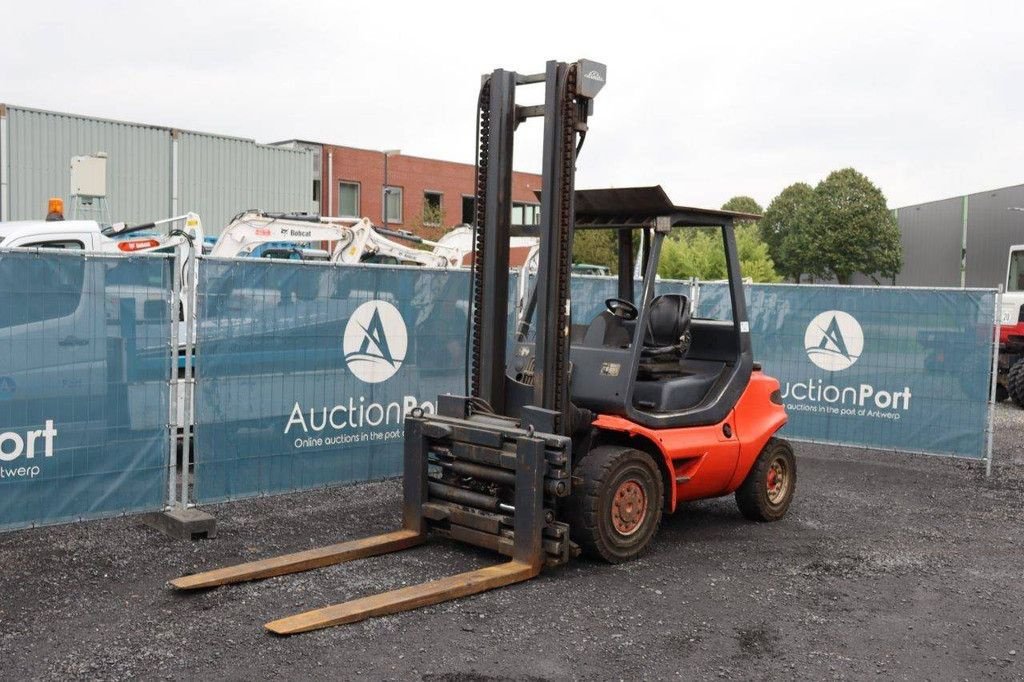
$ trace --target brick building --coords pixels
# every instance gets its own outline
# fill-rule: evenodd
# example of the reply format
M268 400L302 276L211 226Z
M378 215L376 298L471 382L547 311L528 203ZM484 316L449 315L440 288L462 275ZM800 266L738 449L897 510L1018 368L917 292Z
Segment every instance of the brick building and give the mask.
M319 164L319 173L313 170L313 194L324 216L352 215L368 217L377 224L384 224L385 168L386 164L388 198L387 223L389 227L409 230L424 237L435 238L453 226L472 221L473 165L365 149L292 140L277 145L310 149L313 153L315 166ZM513 177L513 224L535 224L539 218L539 204L535 192L540 189L540 175L516 172Z

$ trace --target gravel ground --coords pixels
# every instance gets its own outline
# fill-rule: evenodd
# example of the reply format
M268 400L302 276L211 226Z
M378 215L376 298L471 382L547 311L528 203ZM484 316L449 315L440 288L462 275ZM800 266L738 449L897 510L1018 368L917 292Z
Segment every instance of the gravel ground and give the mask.
M131 517L0 535L0 678L332 679L381 678L434 680L705 678L806 679L883 677L903 679L1024 678L1024 601L1020 596L1024 531L1024 413L1005 404L998 409L994 475L986 480L983 466L961 461L797 444L800 476L797 495L787 519L773 525L744 522L730 497L689 505L665 520L653 551L640 561L615 567L579 560L526 583L443 605L290 638L265 635L261 624L276 617L492 563L493 555L442 541L401 554L187 596L172 593L163 583L178 574L372 534L398 525L399 484L387 482L211 506L219 520L219 539L192 543L170 540Z

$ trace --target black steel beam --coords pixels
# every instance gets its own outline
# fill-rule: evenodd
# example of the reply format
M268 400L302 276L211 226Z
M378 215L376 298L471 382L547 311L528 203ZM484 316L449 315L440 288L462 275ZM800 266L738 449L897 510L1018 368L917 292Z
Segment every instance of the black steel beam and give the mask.
M623 230L618 232L618 297L634 303L633 256L633 234L631 230Z
M473 350L477 354L479 397L488 402L497 413L502 414L505 408L506 355L509 273L509 247L512 207L513 139L516 122L515 91L516 73L499 69L493 72L490 80L489 131L485 201L484 244L481 260L485 266L477 270L481 327L478 331L479 347Z
M572 183L565 187L565 145L563 139L567 116L562 85L569 67L563 63L549 61L546 68L545 107L542 167L541 213L539 230L540 246L537 281L537 336L535 348L534 405L540 408L561 411L560 432L567 433L569 427L568 402L564 394L567 380L558 376L558 367L564 366L559 357L564 345L561 338L569 332L562 323L566 301L559 285L560 275L571 255L564 252L563 244L571 244L572 215L568 225L564 225L563 206L565 192L573 192ZM567 235L561 233L567 229L571 232Z

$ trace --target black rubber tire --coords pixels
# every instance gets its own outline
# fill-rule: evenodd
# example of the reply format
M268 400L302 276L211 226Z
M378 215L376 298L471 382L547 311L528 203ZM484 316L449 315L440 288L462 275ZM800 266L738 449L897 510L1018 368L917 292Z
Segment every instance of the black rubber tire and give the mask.
M797 478L796 462L792 447L786 440L773 437L767 442L744 481L734 494L740 511L747 519L760 522L770 522L779 520L786 514L795 493ZM782 499L774 503L770 499L768 493L768 477L772 463L777 459L781 459L790 478L787 489Z
M588 556L615 564L635 559L648 549L660 523L664 502L664 485L657 465L650 455L644 452L619 446L599 446L590 451L575 468L574 475L583 480L569 499L566 507L571 537ZM612 517L612 500L619 486L632 479L638 483L646 496L646 512L636 530L626 536L615 528Z
M1007 379L1007 387L1009 396L1018 407L1024 409L1024 359L1020 359L1010 368Z

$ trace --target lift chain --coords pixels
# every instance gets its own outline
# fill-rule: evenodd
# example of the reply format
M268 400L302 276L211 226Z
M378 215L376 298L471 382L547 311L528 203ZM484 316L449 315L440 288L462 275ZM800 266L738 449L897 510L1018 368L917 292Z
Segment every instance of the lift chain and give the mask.
M577 107L575 102L576 91L577 66L573 63L568 69L565 88L562 94L563 127L561 131L562 141L561 147L563 155L559 177L561 202L558 215L559 222L558 227L560 258L557 276L558 325L557 342L555 348L555 402L552 409L563 415L569 380L567 362L569 350L571 319L571 257L574 202L573 201L575 167ZM570 425L562 425L564 429Z
M472 309L471 368L471 395L479 396L481 392L480 381L480 359L485 351L482 347L481 331L482 327L482 305L483 279L486 266L484 260L486 235L486 194L489 158L490 120L490 80L488 79L481 88L478 103L479 128L477 169L475 195L475 224L474 263L472 289Z

